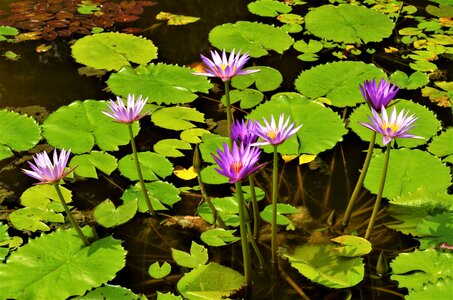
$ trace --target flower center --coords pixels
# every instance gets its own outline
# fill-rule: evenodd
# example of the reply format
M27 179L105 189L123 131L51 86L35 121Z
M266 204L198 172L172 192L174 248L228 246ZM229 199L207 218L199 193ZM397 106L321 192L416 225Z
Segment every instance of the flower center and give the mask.
M275 140L277 135L277 133L275 131L271 130L266 133L266 134L270 139Z
M391 133L395 133L398 129L399 131L399 126L396 124L391 124L385 123L387 124L383 124L383 129L386 131L391 130Z
M231 167L232 170L237 174L242 170L243 166L242 162L238 161L240 162L233 162L230 167Z

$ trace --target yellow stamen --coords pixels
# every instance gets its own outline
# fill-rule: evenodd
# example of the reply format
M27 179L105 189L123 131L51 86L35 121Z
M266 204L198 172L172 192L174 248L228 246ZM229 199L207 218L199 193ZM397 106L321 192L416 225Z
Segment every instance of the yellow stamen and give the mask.
M268 137L274 140L276 138L277 134L275 131L268 131L266 134Z
M231 164L231 168L236 174L240 172L242 170L243 166L242 162L235 162Z

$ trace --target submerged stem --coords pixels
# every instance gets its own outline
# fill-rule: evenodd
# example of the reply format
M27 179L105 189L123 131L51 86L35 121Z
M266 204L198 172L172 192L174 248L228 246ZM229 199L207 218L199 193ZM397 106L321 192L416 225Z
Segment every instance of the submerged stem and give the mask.
M253 239L257 239L258 237L259 230L260 224L260 220L258 202L256 198L255 185L254 175L249 175L249 179L250 189L251 199L253 214Z
M273 163L272 186L272 209L271 232L271 244L272 264L272 268L276 275L278 268L277 247L277 240L276 236L277 232L277 209L278 179L278 160L277 145L273 145Z
M224 82L225 90L225 100L226 104L227 120L227 128L228 136L230 139L230 147L231 147L233 142L231 138L231 133L232 117L230 99L230 94L229 92L230 88L229 83L230 85L230 80L228 80Z
M59 197L63 207L70 222L72 226L76 231L79 236L82 240L85 246L89 246L89 242L81 230L79 226L75 220L66 203L60 189L59 184L53 184L57 193L58 197Z
M344 231L349 224L352 211L354 205L362 188L365 177L372 157L376 136L376 132L372 130L372 134L367 152L367 155L363 164L360 175L350 199L345 213L343 218L342 231Z
M248 243L247 232L245 217L244 202L244 198L242 190L242 182L236 182L235 185L237 196L237 201L239 209L240 227L241 244L242 248L243 255L244 273L245 281L247 286L251 286L252 281L251 280L251 270L250 255Z
M132 128L132 124L128 124L130 139L133 155L138 177L139 179L140 186L144 196L145 201L147 205L148 209L152 215L156 214L152 206L143 178L139 162L135 141Z
M370 220L366 231L365 238L365 239L369 239L378 213L382 197L382 193L385 185L386 176L389 162L391 146L391 143L388 143L385 154L385 158L381 177L380 183L376 200Z

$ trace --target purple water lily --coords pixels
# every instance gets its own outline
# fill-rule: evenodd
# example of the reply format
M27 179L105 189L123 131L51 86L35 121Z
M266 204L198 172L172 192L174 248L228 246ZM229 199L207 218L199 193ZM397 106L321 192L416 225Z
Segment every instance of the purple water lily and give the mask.
M278 145L282 143L296 133L302 126L302 125L295 127L295 123L293 122L289 125L290 118L285 119L284 113L282 113L279 118L278 126L276 123L273 115L271 115L271 119L270 124L264 117L263 120L265 124L264 126L257 122L256 133L263 141L251 144L255 146L262 145Z
M243 67L250 58L247 52L241 56L241 51L238 51L235 55L235 50L232 51L228 58L224 49L221 56L217 51L211 51L211 56L212 60L202 55L200 55L203 62L206 66L203 72L195 72L192 74L213 77L217 77L222 79L222 81L227 81L236 76L244 75L257 72L261 70L242 70Z
M363 85L359 85L363 96L366 102L369 106L375 110L379 110L382 106L386 107L390 101L394 98L399 89L396 85L391 85L391 83L382 78L377 85L376 83L376 79L372 80L366 80Z
M117 101L110 100L110 104L109 102L108 105L109 110L104 110L103 113L108 116L114 119L118 122L126 124L130 124L140 119L149 114L149 113L140 114L143 108L147 101L147 98L143 100L141 94L136 101L134 95L129 94L127 98L127 108L124 104L121 98L117 96Z
M234 121L231 127L231 138L234 142L239 143L250 144L256 142L258 138L256 131L257 122L253 120L248 120L246 121L242 120L240 121L236 120Z
M70 150L66 151L62 149L59 156L58 156L56 148L53 153L53 163L46 152L42 152L37 154L33 157L34 163L28 162L30 167L33 170L21 169L25 174L36 179L40 181L40 182L36 184L52 184L57 183L71 172L75 167L70 169L65 172L65 170L68 160L70 154Z
M233 142L232 149L228 147L227 143L223 143L223 152L219 149L217 149L217 153L218 157L212 154L212 156L220 168L215 170L220 174L229 178L229 183L233 183L241 181L259 169L263 165L257 165L261 151L258 147L254 147L250 145L245 145L241 142L240 146Z
M382 106L381 110L382 118L372 107L371 109L373 116L368 116L371 122L371 123L358 122L362 125L378 133L382 134L383 138L383 144L386 145L391 141L396 138L417 138L422 139L424 138L419 136L413 135L408 133L408 131L415 127L414 122L419 118L414 116L414 114L408 116L409 112L405 112L403 108L398 115L395 107L393 108L390 119L384 106Z

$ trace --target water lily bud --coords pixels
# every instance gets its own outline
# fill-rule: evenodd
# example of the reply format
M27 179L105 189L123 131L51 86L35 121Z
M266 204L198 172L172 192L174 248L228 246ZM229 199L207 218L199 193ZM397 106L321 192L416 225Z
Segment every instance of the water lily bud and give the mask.
M196 173L198 174L201 172L202 166L202 161L200 151L198 145L196 145L194 150L193 159L193 165Z
M376 267L376 271L378 275L383 276L387 275L389 268L387 259L385 255L384 251L380 251L382 252L380 253Z

